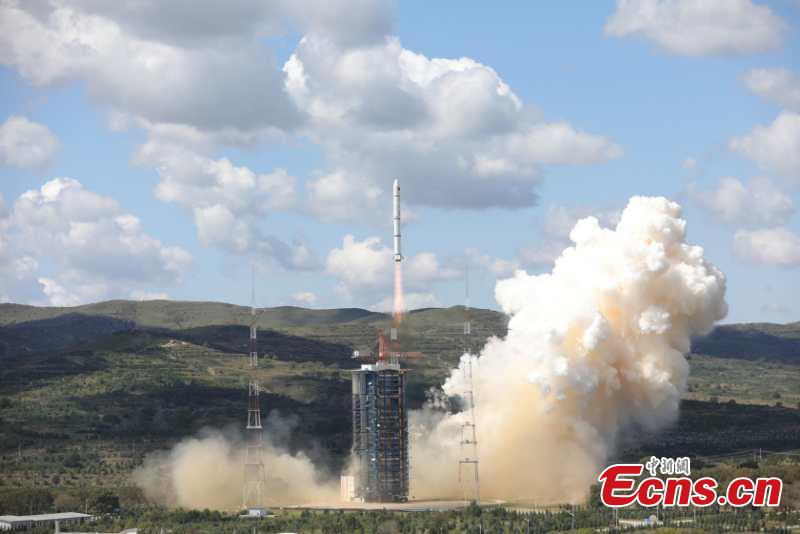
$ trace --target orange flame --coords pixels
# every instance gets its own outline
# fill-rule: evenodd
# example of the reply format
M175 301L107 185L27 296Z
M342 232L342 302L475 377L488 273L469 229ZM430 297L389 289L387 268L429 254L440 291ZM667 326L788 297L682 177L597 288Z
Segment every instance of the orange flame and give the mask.
M402 321L402 319L405 309L403 290L403 279L401 262L395 262L394 289L393 312L393 319L395 326L399 325Z

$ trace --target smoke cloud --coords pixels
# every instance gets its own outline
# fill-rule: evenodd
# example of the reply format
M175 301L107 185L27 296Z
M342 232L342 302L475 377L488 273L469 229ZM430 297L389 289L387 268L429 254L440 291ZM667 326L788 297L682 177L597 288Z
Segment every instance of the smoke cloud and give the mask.
M596 217L579 220L569 235L573 245L562 252L550 273L533 276L519 270L512 278L496 283L496 300L510 317L507 337L490 339L478 356L465 355L442 387L445 395L461 396L467 389L467 359L472 357L482 498L552 502L581 502L623 436L662 429L677 418L681 395L685 392L689 367L684 355L689 351L691 336L708 332L727 312L724 275L703 258L703 248L685 243L686 227L679 205L664 198L632 197L614 230L601 228ZM456 474L461 427L468 413L449 414L430 406L412 415L412 492L416 498L463 495Z
M147 457L143 465L134 471L133 479L144 491L149 500L167 506L194 509L238 510L242 508L244 473L244 445L240 437L231 432L227 433L207 429L196 437L183 440L171 450L155 453ZM307 455L301 452L292 454L271 437L284 436L291 431L286 420L271 415L266 424L264 458L267 478L264 488L265 506L316 503L336 503L339 499L338 479L334 481L329 473L315 465Z

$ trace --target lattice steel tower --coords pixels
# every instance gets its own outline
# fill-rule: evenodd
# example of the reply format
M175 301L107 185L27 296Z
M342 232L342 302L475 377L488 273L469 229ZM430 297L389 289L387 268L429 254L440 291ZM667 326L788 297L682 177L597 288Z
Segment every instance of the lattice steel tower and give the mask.
M257 316L255 304L255 272L254 267L251 276L251 314L249 344L249 365L250 371L248 391L248 411L245 440L246 444L244 467L243 508L253 511L264 507L264 488L266 481L266 470L263 459L264 455L263 432L261 421L260 396L260 386L255 373L258 366L257 333Z
M471 326L469 310L469 278L468 265L465 269L465 298L463 331L464 339L464 353L467 357L467 365L464 371L467 385L467 389L464 393L466 404L467 419L461 426L460 456L459 463L459 480L464 490L465 501L468 497L468 486L463 472L465 468L472 466L474 481L474 502L480 502L479 459L478 455L473 378L472 367L473 358L471 346Z

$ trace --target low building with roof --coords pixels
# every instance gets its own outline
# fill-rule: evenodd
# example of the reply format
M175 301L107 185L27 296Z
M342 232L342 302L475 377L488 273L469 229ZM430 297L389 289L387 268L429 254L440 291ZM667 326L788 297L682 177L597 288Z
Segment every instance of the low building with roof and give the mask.
M63 527L69 525L77 525L85 522L93 518L91 515L82 513L72 512L55 513L22 516L8 515L0 516L0 531L28 530L36 527L49 526L56 528Z

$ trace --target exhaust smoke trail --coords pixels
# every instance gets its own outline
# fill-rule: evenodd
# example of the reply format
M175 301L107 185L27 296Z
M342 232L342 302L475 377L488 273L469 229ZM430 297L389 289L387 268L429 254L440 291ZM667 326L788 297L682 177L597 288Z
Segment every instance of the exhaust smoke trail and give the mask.
M686 226L679 205L664 198L632 197L615 230L601 228L596 217L580 220L569 235L574 244L562 252L550 273L533 276L521 271L496 285L495 295L504 312L510 315L507 337L490 339L478 357L472 357L482 494L487 498L514 500L530 499L539 502L582 502L621 439L641 431L658 431L677 419L681 395L685 392L689 367L684 355L690 350L690 337L708 332L727 312L724 274L703 258L703 248L684 243ZM429 406L412 414L412 494L418 497L457 497L460 493L453 468L459 451L460 429L467 412L450 414ZM460 396L468 389L464 372L469 356L465 355L442 387L445 395Z

